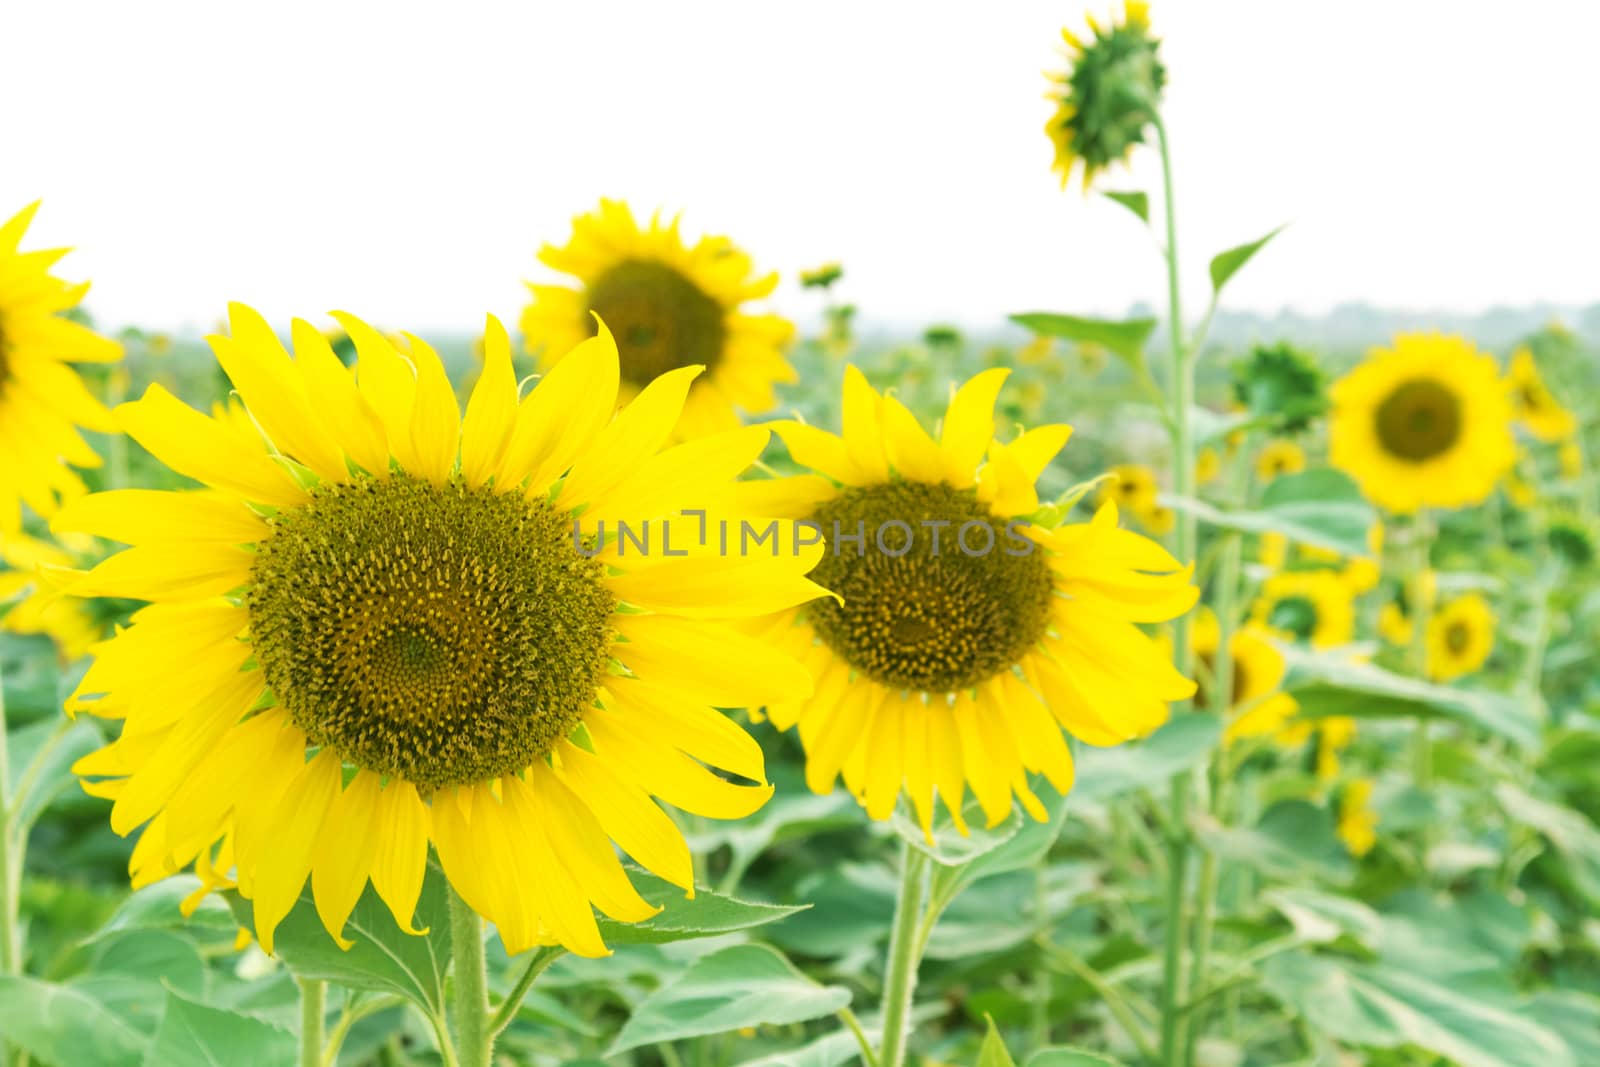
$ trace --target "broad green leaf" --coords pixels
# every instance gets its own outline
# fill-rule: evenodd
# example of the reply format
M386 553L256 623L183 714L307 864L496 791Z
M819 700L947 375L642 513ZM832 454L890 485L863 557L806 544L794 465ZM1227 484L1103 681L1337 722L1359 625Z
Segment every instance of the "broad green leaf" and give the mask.
M416 936L401 930L388 908L369 885L360 898L347 923L343 936L355 943L349 950L341 950L323 926L317 914L308 884L290 913L274 933L274 953L299 977L332 981L354 988L396 993L411 999L426 1011L438 1014L444 1010L444 980L451 959L447 887L443 874L431 863L427 870L413 925L429 932ZM232 891L227 896L240 923L253 929L252 905Z
M964 797L963 817L970 831L964 835L960 833L942 804L936 810L932 823L933 845L928 844L920 824L912 817L909 804L902 799L890 822L892 829L908 844L929 856L937 865L953 867L964 866L1005 844L1020 832L1027 817L1015 807L1002 822L992 827L985 827L986 819L975 797L969 793Z
M1148 224L1149 220L1149 199L1147 194L1143 192L1104 191L1102 195L1124 207Z
M934 896L929 906L943 908L925 949L927 959L962 961L983 954L1002 951L1029 942L1043 927L1070 913L1082 898L1100 886L1099 866L1087 863L1052 863L1040 870L1015 870L987 877L964 889L954 900ZM1035 904L1042 891L1043 909Z
M1559 1035L1506 1006L1416 972L1298 953L1286 953L1263 964L1263 985L1272 995L1304 1016L1314 1026L1344 1043L1384 1048L1414 1045L1464 1067L1581 1067Z
M847 792L840 790L820 796L809 791L799 773L779 765L768 769L777 791L772 799L753 815L745 819L713 824L688 835L691 849L698 854L706 854L723 845L730 850L730 870L741 874L754 859L777 844L832 830L861 825L865 815Z
M812 957L838 957L870 948L887 937L893 918L899 879L886 863L842 862L801 878L794 887L794 896L813 905L763 932L766 938L788 950Z
M988 1018L986 1035L981 1045L975 1067L1016 1067L1015 1062L1010 1055L996 1027L992 1018Z
M600 930L608 946L664 943L718 936L775 922L807 909L810 905L788 906L743 901L698 888L693 899L687 899L684 890L645 872L630 868L628 872L636 888L646 900L663 908L657 915L641 923L627 924L597 916Z
M1035 1051L1025 1061L1023 1067L1125 1067L1121 1062L1094 1052L1063 1046L1052 1046Z
M87 995L140 1031L153 1032L160 1021L161 1004L167 991L199 998L206 991L206 968L194 943L172 931L138 930L96 943L97 951L90 969L68 980L67 985Z
M136 1067L142 1062L145 1038L94 999L80 991L28 977L0 975L0 1018L3 1022L6 1040L46 1067Z
M1075 752L1076 781L1068 802L1102 802L1169 780L1173 775L1204 763L1219 742L1222 727L1215 716L1196 713L1176 715L1147 739L1110 748L1079 747Z
M1212 259L1209 269L1211 281L1215 292L1220 292L1229 279L1239 270L1264 246L1285 227L1280 226L1258 240L1226 250Z
M1579 890L1592 901L1600 904L1600 829L1579 811L1537 798L1509 783L1503 782L1494 787L1495 798L1511 818L1532 827L1550 841L1566 862L1565 871Z
M1285 916L1303 940L1313 943L1332 942L1342 935L1350 937L1370 950L1375 949L1384 932L1383 922L1379 915L1360 901L1308 888L1275 888L1262 893L1262 899Z
M170 993L166 1000L165 1015L144 1060L145 1067L278 1067L295 1061L298 1044L296 1037L289 1032L255 1018L209 1007Z
M93 723L85 719L67 725L60 720L44 719L13 731L7 737L12 786L15 791L23 788L25 775L29 777L27 795L9 799L9 806L18 813L15 818L19 826L29 827L62 791L76 784L69 768L76 760L101 747L105 741Z
M1324 878L1342 879L1348 876L1351 862L1335 835L1332 817L1326 810L1301 799L1279 801L1268 809L1254 827L1209 827L1197 831L1201 843L1227 861L1248 866L1270 876L1288 879Z
M763 945L747 944L728 947L698 959L679 977L648 996L631 1015L608 1052L608 1056L641 1046L719 1033L750 1026L801 1022L833 1014L850 1003L850 991L840 986L822 986L798 971L780 952Z
M1347 717L1377 719L1390 718L1451 718L1504 738L1527 750L1539 747L1540 725L1529 703L1501 694L1437 685L1400 675L1371 664L1355 662L1337 653L1320 653L1289 646L1280 646L1290 671L1284 687L1297 701L1301 718Z
M1546 990L1535 994L1523 1008L1526 1018L1562 1036L1579 1065L1600 1064L1600 996L1574 990Z
M1156 327L1155 318L1143 318L1119 321L1045 312L1011 314L1011 320L1041 335L1058 337L1078 343L1097 344L1107 349L1135 370L1144 368L1144 347Z
M978 879L1030 867L1047 853L1063 827L1067 800L1041 779L1031 782L1045 807L1049 819L1039 823L1023 813L1016 813L1025 821L1006 841L960 865L941 865L935 868L930 882L930 898L934 905L942 907Z
M1278 533L1295 542L1335 551L1346 557L1367 557L1371 554L1366 537L1377 516L1348 476L1336 470L1320 468L1276 478L1263 493L1260 507L1254 510L1224 511L1198 499L1162 494L1162 502L1175 509L1192 514L1199 520L1218 527L1252 534Z
M173 876L129 894L104 924L86 939L86 943L97 942L128 931L150 929L180 929L196 934L202 932L233 937L240 924L222 897L214 893L207 896L187 920L180 911L181 902L199 888L201 883L195 875L185 873Z

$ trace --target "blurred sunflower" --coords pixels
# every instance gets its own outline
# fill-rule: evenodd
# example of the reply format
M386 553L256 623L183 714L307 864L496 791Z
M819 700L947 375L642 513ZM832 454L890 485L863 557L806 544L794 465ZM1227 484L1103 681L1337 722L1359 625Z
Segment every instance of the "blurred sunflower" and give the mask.
M20 534L0 538L0 559L7 568L0 571L0 607L10 605L0 622L0 629L18 634L45 634L56 643L63 659L70 661L83 657L102 632L101 622L82 601L66 596L46 582L41 573L45 568L71 569L76 563L74 557L57 545Z
M1476 593L1469 593L1445 603L1428 621L1427 636L1427 663L1429 676L1438 681L1450 681L1480 669L1487 660L1494 646L1495 618L1493 610L1485 598Z
M1353 639L1355 616L1351 589L1333 570L1319 569L1281 572L1266 578L1252 612L1255 621L1270 630L1285 634L1319 649L1346 644Z
M1437 334L1402 334L1390 349L1375 349L1368 359L1332 387L1334 410L1330 425L1330 458L1334 466L1350 474L1370 499L1391 511L1407 513L1422 507L1455 507L1483 501L1513 462L1513 443L1509 428L1510 410L1492 359L1462 338Z
M619 358L608 330L577 347L520 403L506 333L490 319L487 366L462 415L438 356L413 336L407 357L358 318L339 316L359 349L354 378L311 324L293 323L293 360L259 314L235 304L230 334L210 341L260 432L252 437L189 408L158 386L114 413L127 433L170 468L210 487L200 491L125 490L77 498L56 524L134 545L80 577L73 592L150 600L127 630L101 645L69 708L125 721L119 739L74 765L90 792L114 799L110 824L120 834L144 826L130 865L136 887L193 864L206 886L232 883L253 903L255 932L266 951L309 876L318 915L336 941L369 879L402 928L410 929L431 841L446 876L467 905L495 923L509 953L555 942L586 956L605 954L592 908L625 922L656 912L632 889L612 841L646 868L693 892L685 839L650 797L711 817L743 817L768 798L760 746L713 707L757 705L811 692L803 667L726 624L809 600L820 591L804 576L821 551L731 557L700 549L680 506L724 514L736 475L762 451L769 431L750 427L662 451L699 367L667 372L618 413ZM606 521L671 523L687 558L623 554L617 539L597 536ZM736 785L702 767L697 758L756 784ZM576 512L591 534L580 543Z
M1216 479L1221 471L1221 460L1216 450L1210 447L1206 447L1199 450L1196 458L1194 475L1196 485L1205 485Z
M690 245L682 238L676 218L664 225L658 215L641 227L626 203L603 199L597 210L574 219L571 240L563 247L547 245L538 253L541 263L578 279L577 287L529 283L533 299L520 320L524 342L548 369L594 333L596 314L612 329L620 355L623 402L660 375L685 366L702 365L707 371L690 390L675 436L689 438L738 427L738 411L761 413L775 406L774 384L796 381L796 373L782 353L794 334L792 324L777 315L747 312L746 303L769 296L778 282L777 274L754 275L751 259L724 236L706 236Z
M1126 162L1135 146L1144 143L1148 130L1157 120L1166 74L1159 55L1159 41L1151 35L1147 3L1125 0L1121 22L1114 19L1108 28L1088 18L1092 39L1086 40L1063 28L1069 68L1064 74L1051 76L1052 87L1047 97L1056 107L1044 130L1055 150L1053 168L1061 174L1063 189L1081 165L1083 187L1087 190L1101 171L1116 163Z
M807 756L807 785L826 793L840 774L873 819L887 819L904 791L929 839L937 796L964 833L961 809L969 786L991 826L1008 817L1015 795L1034 818L1045 816L1024 772L1037 771L1063 794L1072 785L1073 765L1061 729L1090 744L1111 745L1148 734L1166 720L1168 701L1186 699L1196 688L1136 624L1173 619L1191 608L1198 595L1186 568L1154 542L1118 527L1116 503L1103 504L1089 523L1047 529L1024 520L1040 507L1034 482L1069 438L1068 426L1035 427L1005 445L995 439L994 403L1008 370L984 370L954 392L936 441L896 397L879 395L852 366L843 383L843 437L798 422L774 425L795 460L815 473L747 485L746 493L766 511L815 522L833 546L811 577L843 600L822 600L776 616L761 638L806 662L818 684L814 697L772 704L767 713L780 730L796 725Z
M1414 629L1410 618L1401 604L1396 601L1390 601L1381 607L1378 619L1378 633L1388 643L1402 647L1408 646L1413 639Z
M1109 472L1114 477L1101 485L1097 494L1097 504L1115 503L1120 508L1136 515L1146 512L1155 507L1159 491L1157 478L1154 470L1147 466L1138 464L1120 464L1112 467Z
M1269 531L1260 535L1258 546L1258 561L1269 571L1279 571L1284 567L1287 561L1289 543L1286 536L1276 531Z
M1358 858L1365 856L1375 844L1377 839L1376 829L1379 819L1377 812L1371 807L1372 781L1364 778L1349 782L1344 788L1340 797L1337 834L1352 855Z
M1575 438L1562 443L1558 450L1558 464L1563 478L1570 480L1575 480L1581 477L1583 472L1583 455L1582 448Z
M1280 439L1267 443L1256 458L1256 476L1261 483L1266 484L1281 476L1302 471L1306 468L1306 459L1303 449L1297 444L1288 440Z
M1533 436L1542 441L1553 442L1569 437L1575 430L1576 420L1572 413L1562 406L1549 389L1540 375L1532 353L1527 347L1520 347L1514 354L1505 378L1505 384L1511 399L1513 418L1526 427Z
M1283 657L1271 641L1272 633L1257 623L1247 623L1234 631L1229 642L1230 670L1230 702L1226 735L1228 739L1269 735L1278 732L1297 710L1295 699L1280 690L1287 671ZM1220 642L1220 628L1214 612L1203 607L1197 614L1191 630L1195 654L1204 669L1202 675L1215 677L1215 665ZM1202 682L1199 699L1211 711L1220 711L1208 697Z
M79 428L101 431L112 429L107 410L86 388L71 363L115 361L122 355L122 346L63 315L81 301L89 285L67 283L48 272L69 250L19 251L20 243L38 207L36 202L0 225L0 535L13 535L21 529L21 503L45 518L53 513L62 497L83 492L83 484L69 467L96 468L102 461L79 434Z

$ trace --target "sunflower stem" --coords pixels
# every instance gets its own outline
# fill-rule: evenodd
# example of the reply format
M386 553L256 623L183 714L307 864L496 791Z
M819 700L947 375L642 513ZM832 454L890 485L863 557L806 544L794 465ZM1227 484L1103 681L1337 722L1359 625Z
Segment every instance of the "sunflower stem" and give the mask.
M523 999L536 978L565 953L565 949L559 946L550 946L537 949L513 990L497 1008L488 1026L491 1036L496 1036L507 1027L514 1018Z
M490 1067L494 1035L489 1026L486 968L482 920L452 887L448 895L453 958L455 962L455 981L451 1008L458 1067Z
M1194 369L1192 357L1185 344L1179 276L1175 200L1169 136L1158 112L1153 119L1161 157L1166 238L1164 250L1168 288L1168 329L1171 348L1171 364L1168 378L1175 493L1184 499L1193 495L1195 451L1192 428ZM1184 999L1184 948L1187 938L1185 895L1191 844L1187 827L1194 772L1185 771L1173 777L1170 787L1168 848L1169 856L1162 994L1161 1063L1177 1067L1183 1048L1183 1019L1177 1009ZM1194 672L1190 613L1177 619L1174 629L1174 659L1179 670L1190 676ZM1196 529L1193 514L1185 509L1178 514L1174 545L1176 558L1185 565L1194 562Z
M1433 536L1431 519L1425 509L1419 509L1412 521L1408 583L1408 597L1413 627L1409 652L1409 668L1415 677L1426 680L1428 676L1428 632L1433 610L1433 594L1428 578ZM1413 770L1416 786L1420 789L1430 788L1433 778L1433 766L1429 720L1420 717L1416 724L1413 742Z
M21 952L18 934L21 870L23 853L20 827L13 827L6 711L5 706L3 668L0 668L0 976L20 974ZM0 1063L7 1062L4 1042L0 1042ZM21 801L20 790L16 802Z
M918 849L905 842L902 846L901 877L887 960L881 1014L883 1031L878 1060L879 1067L903 1067L906 1057L910 1027L910 1015L920 958L918 928L922 915L928 858Z
M298 983L300 992L301 1018L299 1067L323 1067L324 1023L326 1004L326 982L314 979L300 979Z

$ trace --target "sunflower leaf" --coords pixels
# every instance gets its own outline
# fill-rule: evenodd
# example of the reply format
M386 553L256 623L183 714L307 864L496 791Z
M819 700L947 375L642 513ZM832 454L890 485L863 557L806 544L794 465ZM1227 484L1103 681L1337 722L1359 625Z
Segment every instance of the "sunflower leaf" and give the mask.
M976 1067L1016 1067L1015 1063L1001 1038L992 1018L986 1016L987 1032L979 1050Z
M224 1063L231 1067L269 1067L294 1061L298 1043L293 1034L259 1019L207 1006L168 992L164 1017L144 1060L145 1067L211 1067Z
M1195 498L1161 494L1161 504L1193 515L1201 522L1246 533L1280 533L1292 541L1330 550L1348 557L1367 557L1371 554L1366 537L1377 516L1353 482L1341 472L1329 469L1313 469L1276 478L1265 490L1259 510L1224 511Z
M1143 192L1136 192L1106 191L1102 194L1108 199L1122 206L1137 216L1142 222L1149 223L1149 199L1147 194Z
M765 945L743 944L720 949L698 959L680 975L643 999L622 1028L607 1055L658 1043L715 1034L758 1025L786 1025L831 1015L850 1004L851 992L842 986L823 986L802 973L781 953Z
M92 1064L102 1067L134 1067L141 1062L145 1038L93 998L76 989L23 976L0 976L0 1013L7 1042L44 1064Z
M1137 372L1142 372L1145 364L1144 347L1156 327L1157 319L1142 318L1119 321L1045 312L1011 314L1010 320L1038 334L1062 338L1076 343L1099 345L1112 352Z
M698 888L693 899L687 899L683 890L653 875L631 868L627 871L635 886L647 901L662 907L662 911L650 919L637 923L621 923L599 916L598 921L601 934L608 945L657 944L719 936L771 923L808 909L809 905L793 906L747 902Z
M1227 282L1263 247L1286 227L1279 226L1258 240L1226 250L1212 259L1209 269L1214 291L1219 293Z

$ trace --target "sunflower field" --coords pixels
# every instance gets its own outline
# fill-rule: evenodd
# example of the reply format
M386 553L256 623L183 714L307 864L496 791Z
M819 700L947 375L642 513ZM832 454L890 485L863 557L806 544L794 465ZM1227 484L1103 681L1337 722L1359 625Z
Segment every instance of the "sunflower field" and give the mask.
M277 322L235 302L208 337L98 326L63 253L29 239L38 205L0 205L0 1065L0 1067L842 1067L1595 1067L1600 1061L1600 367L1593 338L1555 321L1506 347L1431 329L1346 348L1295 336L1219 342L1210 331L1231 280L1294 230L1256 235L1209 258L1209 292L1182 293L1162 41L1144 4L1129 0L1111 18L1065 29L1039 159L1089 204L1151 242L1149 317L1019 307L983 341L941 324L898 338L867 337L840 263L781 279L732 238L699 233L658 205L599 198L537 252L519 317L487 317L479 334L431 338L342 312ZM799 328L771 308L779 284L805 290L817 325ZM1160 158L1160 185L1135 189L1122 169L1134 152Z

